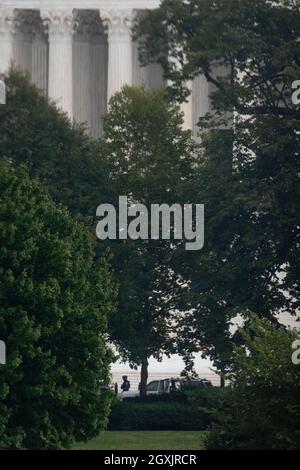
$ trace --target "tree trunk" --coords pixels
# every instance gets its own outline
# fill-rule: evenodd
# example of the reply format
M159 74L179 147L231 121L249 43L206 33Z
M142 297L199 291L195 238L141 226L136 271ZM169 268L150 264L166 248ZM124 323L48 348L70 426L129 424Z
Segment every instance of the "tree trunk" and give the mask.
M225 387L225 380L223 374L220 376L220 387L223 388Z
M143 357L141 368L141 374L140 379L141 377L140 384L140 398L142 399L146 398L147 394L147 390L148 370L148 359L146 356L144 359Z
M225 387L225 366L221 366L220 371L220 387L223 388Z

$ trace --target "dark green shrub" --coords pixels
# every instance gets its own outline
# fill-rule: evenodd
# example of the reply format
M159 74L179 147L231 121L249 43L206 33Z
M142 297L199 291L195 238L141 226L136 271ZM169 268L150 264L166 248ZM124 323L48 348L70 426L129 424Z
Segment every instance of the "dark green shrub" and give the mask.
M191 389L186 391L186 397L190 406L200 414L201 412L202 420L208 424L212 424L217 421L220 410L224 410L229 392L229 388L210 387L212 388L200 389Z
M207 449L244 449L248 450L261 449L300 449L300 366L292 363L292 345L297 336L295 332L276 327L271 322L253 317L247 331L242 331L245 346L235 348L230 377L232 382L232 387L227 390L222 406L215 408L214 419L215 423L208 435L206 445Z
M110 430L199 430L207 428L206 416L200 411L194 409L188 402L178 401L154 400L138 401L134 399L120 401L113 408L110 416L109 427Z
M144 399L143 397L143 401L148 403L159 402L165 402L169 403L178 402L186 402L188 399L187 393L183 391L176 391L176 392L168 394L152 395L147 395ZM136 402L140 402L140 398L138 397L134 397L130 398L126 398L124 399L125 401Z
M49 194L52 200L67 207L72 214L79 214L89 217L93 217L97 206L102 202L108 202L112 197L113 188L108 178L108 170L102 152L100 143L89 138L83 127L71 123L67 116L38 91L19 71L11 71L9 75L4 77L7 89L7 102L5 106L0 106L0 158L5 157L12 161L17 165L27 164L30 177L37 178Z
M110 404L110 392L100 391L100 385L108 384L111 353L105 342L106 322L105 314L109 312L114 293L106 263L94 264L94 247L93 238L82 224L74 221L65 209L55 206L44 193L40 184L29 179L26 171L20 168L15 170L13 164L0 161L0 338L5 341L7 348L7 360L5 365L0 365L0 448L56 449L71 446L75 440L86 440L96 435L106 425Z

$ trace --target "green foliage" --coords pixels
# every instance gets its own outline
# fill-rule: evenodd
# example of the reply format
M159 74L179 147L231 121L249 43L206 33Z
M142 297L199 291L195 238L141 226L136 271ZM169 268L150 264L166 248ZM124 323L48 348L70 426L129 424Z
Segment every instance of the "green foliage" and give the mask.
M300 24L299 6L297 0L215 0L163 0L159 9L147 12L137 23L135 29L135 36L139 40L140 56L143 63L157 62L162 65L166 79L171 81L170 93L173 98L183 100L187 92L186 82L200 73L205 76L215 91L213 98L215 109L235 110L240 114L249 115L253 113L263 115L267 113L278 114L278 110L285 116L299 116L299 112L291 105L291 82L299 78L299 48L298 39ZM224 73L224 66L228 73Z
M267 320L261 320L256 316L252 316L248 328L242 331L244 346L235 347L229 377L233 383L225 396L225 400L215 414L217 423L208 436L207 447L211 449L299 449L300 443L300 407L299 403L300 389L300 370L299 365L294 365L291 359L293 342L297 336L295 332L280 329Z
M164 0L159 9L147 12L134 30L140 42L140 53L144 62L158 61L163 66L166 79L170 80L169 95L173 100L182 101L186 95L186 82L201 73L207 78L211 92L212 111L199 121L202 140L202 148L190 190L198 201L205 204L205 246L199 253L177 253L176 268L189 283L191 288L185 302L189 308L180 325L181 349L188 355L200 346L204 354L210 356L218 368L224 371L229 363L233 344L243 340L238 333L232 337L230 327L233 318L247 309L257 312L259 316L274 319L276 313L284 310L294 314L299 307L299 257L297 251L299 236L297 215L299 211L299 142L300 119L299 108L291 104L292 82L300 76L299 48L300 12L295 1L237 0ZM233 128L232 111L236 111ZM179 62L181 67L173 66Z
M111 412L109 426L109 430L125 430L123 431L146 430L201 430L207 428L207 422L202 413L196 411L185 401L149 400L143 401L131 399L126 399L114 406Z
M106 424L110 400L109 393L100 392L100 385L108 383L111 353L105 344L106 315L112 308L113 291L107 265L104 261L95 268L94 261L94 240L83 226L73 220L65 209L56 207L44 193L40 185L30 179L23 168L15 170L13 164L2 161L0 177L0 336L7 344L7 364L0 367L0 448L21 448L50 449L70 446L74 439L85 440L95 435Z
M119 195L127 195L129 203L143 203L150 211L150 205L155 203L159 204L188 203L189 199L187 192L187 186L192 174L194 144L190 132L182 130L183 117L177 106L166 103L162 91L148 91L144 88L134 88L126 87L111 99L108 113L104 121L105 141L105 149L112 181ZM117 343L124 357L134 365L144 364L151 355L158 358L164 353L170 353L174 348L174 340L171 335L176 326L175 308L179 308L180 291L179 278L171 269L171 260L181 242L172 243L168 240L127 240L110 243L115 257L115 268L120 286L118 310L110 318L110 329L112 337Z
M193 389L187 390L185 394L188 402L193 409L199 414L201 413L202 419L208 426L216 422L219 414L220 410L224 411L226 406L226 402L228 395L229 391L228 387L224 388L218 387L208 387L210 388L197 389Z
M112 408L109 427L112 430L160 430L205 430L211 425L217 421L219 411L225 406L228 393L228 388L223 389L218 387L201 388L203 389L191 387L171 394L155 395L149 395L142 401L138 398L128 398L121 401L117 400Z
M67 207L72 214L81 215L91 218L95 217L96 209L101 202L105 202L111 193L112 189L108 179L108 169L102 156L101 143L89 138L84 128L70 122L67 115L60 111L52 104L20 73L12 70L8 76L4 77L7 90L7 104L0 107L0 155L14 161L17 164L27 164L30 177L39 179L54 201Z

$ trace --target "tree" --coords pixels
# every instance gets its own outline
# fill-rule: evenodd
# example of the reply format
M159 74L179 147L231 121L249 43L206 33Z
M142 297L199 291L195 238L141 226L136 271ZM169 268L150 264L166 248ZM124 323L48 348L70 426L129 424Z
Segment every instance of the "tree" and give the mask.
M38 178L51 197L54 202L66 206L72 214L83 216L86 224L88 219L93 220L97 206L111 195L112 188L108 176L108 170L102 157L101 142L92 139L88 136L85 127L71 122L66 114L61 111L43 95L19 72L11 70L8 76L4 77L6 85L7 95L6 105L0 107L0 155L14 161L17 165L26 164L31 178Z
M2 159L0 178L0 338L6 342L7 352L7 364L0 367L0 394L1 398L0 429L0 448L11 448L56 449L70 446L76 440L85 440L97 434L107 421L111 394L102 390L101 386L109 382L109 367L112 355L105 342L106 316L113 307L114 290L105 260L95 268L94 261L94 242L88 231L71 217L66 210L54 205L37 182L30 180L26 170Z
M143 62L156 61L160 63L169 82L169 98L181 101L187 96L186 82L202 73L211 85L212 112L199 121L202 140L202 155L199 159L194 181L195 196L205 204L205 248L194 256L178 255L178 265L184 278L192 282L187 303L189 314L182 319L182 349L192 352L195 348L194 332L203 346L203 354L211 356L219 369L224 370L229 363L233 341L230 329L231 320L248 308L276 322L275 316L282 308L294 314L298 309L299 287L296 274L299 269L296 253L299 236L296 217L299 207L298 165L300 109L291 103L292 83L300 75L299 44L300 13L295 1L237 0L191 0L187 2L164 0L158 10L148 12L136 26L135 33L140 42L140 51ZM233 340L243 341L238 332Z
M298 79L300 66L298 48L298 40L300 16L298 2L294 0L218 0L213 2L209 0L164 0L159 9L147 12L135 25L135 38L139 40L140 57L143 63L157 62L162 65L165 76L171 83L169 90L173 98L183 100L189 92L186 85L186 81L202 74L214 87L215 91L212 95L215 110L235 110L240 115L272 115L299 118L299 110L293 107L291 101L291 86L293 81Z
M299 449L300 439L299 421L300 413L299 398L300 386L300 371L299 366L292 363L292 345L297 336L296 331L289 331L275 326L269 321L252 314L247 329L241 330L244 342L243 346L234 347L233 358L229 373L232 385L225 395L222 404L216 414L217 423L208 435L207 447L211 449L229 449L233 450L246 449L282 449L286 450Z
M111 179L119 195L126 195L130 205L140 203L146 206L150 213L150 204L181 204L189 202L186 188L193 172L194 146L190 132L182 130L183 117L176 106L166 104L162 91L148 91L144 88L134 88L126 87L111 99L109 111L104 121L104 130L106 139L105 150L109 164ZM112 339L116 341L124 359L128 359L132 366L141 365L141 378L140 395L145 397L148 372L148 357L153 356L160 360L163 353L169 354L175 349L176 340L174 336L180 304L182 279L171 268L171 260L182 241L172 240L132 240L128 239L110 243L115 258L114 265L119 287L118 309L110 318L110 330Z

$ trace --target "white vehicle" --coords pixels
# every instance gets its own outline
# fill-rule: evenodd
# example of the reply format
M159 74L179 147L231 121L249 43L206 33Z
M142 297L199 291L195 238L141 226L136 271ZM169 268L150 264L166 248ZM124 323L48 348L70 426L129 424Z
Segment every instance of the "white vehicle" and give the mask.
M159 380L154 380L148 383L147 388L147 395L160 395L170 393L171 383L172 380L176 381L174 380L176 379L163 379ZM130 391L122 392L121 395L125 398L131 398L138 397L139 395L139 391L132 391L128 390Z
M176 378L166 378L168 379L155 380L151 381L147 386L147 395L157 395L168 394L180 390L186 386L204 388L212 386L211 382L206 379L197 379L189 381L189 382L182 379ZM133 398L139 396L139 391L128 391L121 394L124 398Z
M180 383L179 379L175 379L171 378L172 379L167 379L157 380L151 381L147 386L147 395L158 395L167 394L177 390L180 390Z

